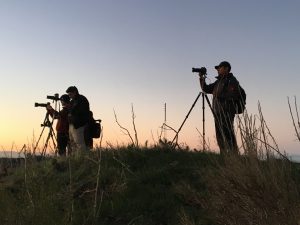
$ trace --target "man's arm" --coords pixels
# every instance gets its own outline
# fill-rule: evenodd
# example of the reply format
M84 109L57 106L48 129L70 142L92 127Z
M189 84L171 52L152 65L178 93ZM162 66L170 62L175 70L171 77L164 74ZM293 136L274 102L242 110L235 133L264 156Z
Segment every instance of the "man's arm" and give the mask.
M56 118L57 120L58 116L59 113L53 109L53 108L49 103L46 107L47 111L50 115L52 118L53 116L55 120Z
M208 85L207 83L206 85L205 77L203 76L199 76L200 85L202 90L206 93L211 94L213 93L214 85L214 83Z

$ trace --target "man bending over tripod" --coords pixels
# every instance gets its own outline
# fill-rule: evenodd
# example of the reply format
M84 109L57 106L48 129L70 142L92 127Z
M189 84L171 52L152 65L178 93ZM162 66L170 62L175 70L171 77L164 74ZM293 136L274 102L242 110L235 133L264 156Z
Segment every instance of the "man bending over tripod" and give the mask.
M71 106L69 112L68 119L69 117L69 133L70 141L72 145L72 149L82 152L88 150L90 146L86 142L85 138L85 134L88 122L90 118L90 109L89 102L86 97L80 94L79 95L78 89L74 86L70 86L66 91L66 92L69 96L71 100L70 104Z
M200 83L202 90L206 93L213 95L213 102L212 106L214 117L215 123L215 127L217 142L219 146L221 154L231 153L238 154L238 148L236 138L234 131L234 118L236 113L236 109L232 99L236 99L240 95L239 84L238 80L230 73L231 69L230 62L224 61L215 67L218 73L217 79L214 83L206 84L205 78L205 74L199 73L200 79Z

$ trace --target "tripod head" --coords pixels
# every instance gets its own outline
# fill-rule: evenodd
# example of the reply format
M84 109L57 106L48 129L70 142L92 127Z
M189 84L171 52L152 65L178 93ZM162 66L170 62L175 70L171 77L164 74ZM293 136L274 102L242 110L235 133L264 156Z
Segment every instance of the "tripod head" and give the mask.
M53 120L51 121L50 122L49 115L50 115L49 112L47 112L44 119L43 124L42 122L41 127L47 127L51 128L53 124Z

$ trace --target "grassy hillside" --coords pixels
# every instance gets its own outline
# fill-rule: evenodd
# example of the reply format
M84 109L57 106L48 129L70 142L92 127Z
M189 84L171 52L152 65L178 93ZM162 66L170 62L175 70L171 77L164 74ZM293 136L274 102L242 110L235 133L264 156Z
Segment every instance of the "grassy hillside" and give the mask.
M300 173L298 165L282 160L271 157L263 161L253 158L237 157L220 157L218 154L180 150L173 150L166 148L155 148L139 149L131 147L115 149L99 149L95 152L75 157L63 158L49 158L42 160L28 157L15 169L8 167L8 175L4 173L0 179L0 225L27 224L59 225L63 224L144 225L173 225L246 224L299 224L300 218L300 199L299 195Z

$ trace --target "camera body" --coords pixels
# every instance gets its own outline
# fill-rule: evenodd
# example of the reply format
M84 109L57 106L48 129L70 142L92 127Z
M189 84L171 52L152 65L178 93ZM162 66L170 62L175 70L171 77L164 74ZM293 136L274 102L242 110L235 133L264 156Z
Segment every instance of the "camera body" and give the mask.
M202 68L192 68L192 72L195 73L199 73L201 75L205 75L207 73L207 69L204 67L200 67Z
M55 93L57 94L52 95L54 96L49 96L48 94L47 99L50 99L54 101L59 101L60 100L59 95L60 94Z
M50 105L49 101L48 103L35 103L35 105L33 106L38 107L48 107L46 106Z

